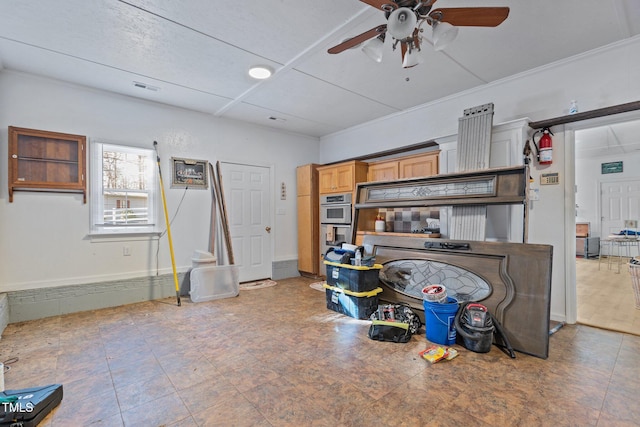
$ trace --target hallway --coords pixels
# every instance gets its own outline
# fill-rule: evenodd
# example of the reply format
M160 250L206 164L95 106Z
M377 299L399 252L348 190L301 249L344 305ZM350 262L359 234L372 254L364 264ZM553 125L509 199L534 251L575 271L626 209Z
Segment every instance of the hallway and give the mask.
M635 308L635 300L630 273L627 264L621 264L619 274L616 266L613 262L610 269L606 258L603 258L599 265L598 259L590 259L576 258L576 276L578 305L577 310L577 317L578 323L616 331L640 335L640 309Z

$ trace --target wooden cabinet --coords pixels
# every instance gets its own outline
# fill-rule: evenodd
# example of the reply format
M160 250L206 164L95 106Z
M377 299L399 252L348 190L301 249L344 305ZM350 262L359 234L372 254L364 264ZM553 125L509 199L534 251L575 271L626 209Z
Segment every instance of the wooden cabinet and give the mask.
M437 175L439 172L439 150L426 153L370 163L368 171L368 181L390 181L400 179L423 177Z
M399 165L398 161L394 160L395 161L387 161L371 163L369 164L368 173L368 177L367 181L386 181L397 180L399 176Z
M399 160L399 179L423 177L433 176L439 174L439 151L403 158Z
M318 179L317 164L309 164L307 165L299 166L296 171L297 179L297 217L298 225L297 230L298 236L298 270L303 274L308 274L313 276L317 276L319 272L319 266L318 262L319 256L319 208Z
M9 202L13 202L13 191L44 191L79 192L83 194L83 199L86 204L86 137L84 136L21 128L9 126Z
M320 167L318 168L319 186L319 194L340 193L346 193L355 191L355 184L359 182L363 182L367 180L367 163L356 161L351 161L343 163Z

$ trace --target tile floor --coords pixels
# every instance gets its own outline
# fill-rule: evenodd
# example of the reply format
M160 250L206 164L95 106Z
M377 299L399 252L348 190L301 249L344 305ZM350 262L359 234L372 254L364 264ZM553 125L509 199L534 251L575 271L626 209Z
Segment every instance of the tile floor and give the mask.
M600 263L598 259L590 259L576 258L576 288L578 304L577 309L577 319L579 323L612 330L640 335L640 309L636 308L636 300L632 280L627 263L622 264L619 271L616 265L608 266L606 258Z
M566 326L550 337L550 357L545 360L518 353L512 360L494 346L490 353L478 354L461 349L457 359L430 365L417 355L428 344L422 332L406 344L382 343L367 339L368 324L327 310L324 293L309 287L310 278L282 279L277 286L241 292L237 298L192 304L187 298L179 308L172 298L9 325L0 342L0 360L18 357L5 375L6 388L22 388L61 382L64 386L64 401L39 425L44 426L454 426L640 426L640 337L582 326Z

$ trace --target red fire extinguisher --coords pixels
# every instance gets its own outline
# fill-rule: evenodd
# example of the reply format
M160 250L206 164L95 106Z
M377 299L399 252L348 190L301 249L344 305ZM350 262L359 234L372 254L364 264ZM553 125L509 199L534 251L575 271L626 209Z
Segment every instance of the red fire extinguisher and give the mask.
M537 151L537 156L540 164L551 164L553 159L553 155L552 140L551 135L553 135L549 128L544 128L540 131L535 132L532 138ZM535 135L540 132L542 132L542 135L536 144Z

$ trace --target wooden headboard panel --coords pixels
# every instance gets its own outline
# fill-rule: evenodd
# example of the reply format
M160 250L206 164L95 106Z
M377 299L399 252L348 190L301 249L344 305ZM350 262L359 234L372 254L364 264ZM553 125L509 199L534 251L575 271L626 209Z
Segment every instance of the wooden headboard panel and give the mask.
M488 288L475 296L465 294L463 299L478 301L487 307L502 325L514 350L547 359L549 342L552 254L553 246L535 244L447 240L416 237L405 237L365 235L363 243L366 252L376 256L376 262L389 267L398 266L424 265L427 261L439 266L451 266L449 270L468 272L473 281L486 283ZM419 312L424 310L421 296L406 292L404 285L400 287L381 281L383 291L379 299L390 302L406 302ZM414 267L411 285L413 289L427 285L431 277ZM435 273L431 279L438 277ZM385 268L380 275L384 276Z

